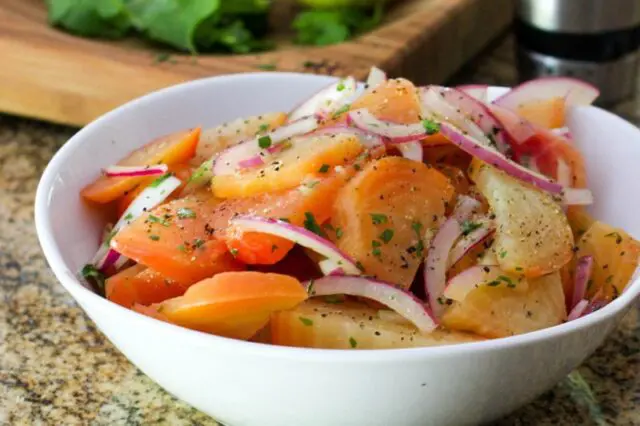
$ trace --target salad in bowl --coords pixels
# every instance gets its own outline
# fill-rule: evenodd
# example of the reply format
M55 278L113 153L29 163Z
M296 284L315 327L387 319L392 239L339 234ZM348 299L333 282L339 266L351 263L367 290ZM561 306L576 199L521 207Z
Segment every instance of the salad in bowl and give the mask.
M618 297L633 278L640 254L640 244L623 230L591 218L585 208L593 202L583 157L573 140L565 114L568 106L591 104L599 92L585 83L570 78L547 78L526 82L490 102L485 85L417 87L406 79L391 79L374 67L364 87L349 77L332 83L291 110L240 118L209 129L191 128L156 138L100 172L100 176L81 190L81 197L107 217L97 252L80 271L87 284L112 302L160 321L220 336L284 346L330 349L385 349L457 344L511 336L551 327L589 315Z

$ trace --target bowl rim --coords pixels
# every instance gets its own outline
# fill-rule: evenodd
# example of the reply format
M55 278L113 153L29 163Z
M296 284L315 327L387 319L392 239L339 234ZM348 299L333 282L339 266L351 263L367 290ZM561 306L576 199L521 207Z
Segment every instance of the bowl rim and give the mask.
M335 77L285 72L252 72L203 78L182 83L158 90L132 100L106 113L79 130L55 153L43 172L36 191L34 214L37 236L45 257L56 278L78 303L79 294L90 299L116 315L129 315L130 321L143 321L167 333L178 333L198 346L227 345L230 350L237 350L258 355L299 360L303 359L316 361L375 362L422 359L444 355L460 355L532 345L542 341L558 338L574 333L610 319L631 306L640 293L640 278L636 275L621 295L601 309L579 319L528 333L500 338L440 346L390 349L367 349L355 350L288 347L234 339L192 330L151 318L111 302L87 288L78 278L77 273L70 270L62 258L61 251L53 237L52 224L48 214L49 201L58 172L78 146L85 142L85 135L94 128L117 117L130 109L137 108L169 94L182 91L187 87L204 87L221 84L228 81L250 78L302 78L331 81L339 77ZM622 124L632 127L640 140L640 130L618 116L595 106L588 106L615 118ZM489 86L489 88L505 89L498 86ZM79 303L85 312L89 312Z

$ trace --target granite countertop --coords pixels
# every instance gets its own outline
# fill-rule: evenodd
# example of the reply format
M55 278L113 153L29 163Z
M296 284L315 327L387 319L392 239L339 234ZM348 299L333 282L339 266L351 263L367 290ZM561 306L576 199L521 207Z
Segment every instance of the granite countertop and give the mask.
M73 129L0 115L0 425L74 425L78 424L115 425L169 424L174 425L217 425L212 419L170 396L126 360L97 329L56 280L45 261L38 244L33 221L33 200L39 178L50 157L74 133ZM566 381L501 421L496 425L640 425L640 321L638 309L633 309L605 343L579 370L593 390L592 396L577 391ZM453 80L508 85L515 81L511 38L494 45ZM615 112L636 123L640 123L640 106L633 100L612 108Z

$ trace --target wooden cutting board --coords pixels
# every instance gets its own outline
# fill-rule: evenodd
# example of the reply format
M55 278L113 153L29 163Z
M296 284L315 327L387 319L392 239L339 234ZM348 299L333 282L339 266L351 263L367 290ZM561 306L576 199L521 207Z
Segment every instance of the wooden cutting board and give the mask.
M193 79L223 74L257 71L267 68L282 71L310 72L337 75L353 75L363 80L372 64L380 67L393 76L404 76L421 84L442 82L482 49L488 42L507 27L512 17L512 0L404 0L393 7L380 27L351 41L327 47L304 47L282 44L274 51L261 54L231 56L213 55L171 55L170 59L160 62L157 48L135 40L112 42L79 38L48 27L44 0L1 0L0 7L0 111L61 123L81 126L123 103L154 90Z

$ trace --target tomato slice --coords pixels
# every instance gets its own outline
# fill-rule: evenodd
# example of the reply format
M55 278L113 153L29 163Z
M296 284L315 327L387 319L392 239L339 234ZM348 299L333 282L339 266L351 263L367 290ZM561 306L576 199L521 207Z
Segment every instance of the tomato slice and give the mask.
M163 163L169 165L184 163L194 156L201 130L198 128L190 130L177 132L156 139L136 150L117 163L118 166L143 166ZM148 178L144 177L111 177L101 176L81 191L81 196L88 200L99 203L107 203L123 196Z

